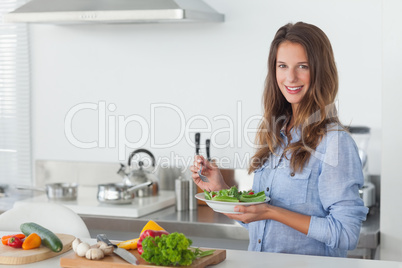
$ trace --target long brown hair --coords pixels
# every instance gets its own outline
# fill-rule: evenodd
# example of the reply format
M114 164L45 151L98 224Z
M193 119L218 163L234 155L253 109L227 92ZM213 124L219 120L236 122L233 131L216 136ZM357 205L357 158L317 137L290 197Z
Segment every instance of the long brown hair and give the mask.
M290 166L295 171L301 171L308 162L312 152L319 144L326 133L328 124L335 123L341 126L334 103L338 90L338 75L331 44L325 33L316 26L302 22L292 23L287 24L278 30L271 44L268 60L268 69L263 96L264 113L256 137L257 150L250 163L249 173L259 168L275 151L278 146L285 145L280 132L286 121L290 116L294 116L294 127L301 130L301 140L290 144L285 149L285 156L287 151L291 152ZM292 108L281 92L276 79L276 61L278 46L286 41L302 45L306 51L310 73L310 86L305 95L298 106L297 114L292 114Z

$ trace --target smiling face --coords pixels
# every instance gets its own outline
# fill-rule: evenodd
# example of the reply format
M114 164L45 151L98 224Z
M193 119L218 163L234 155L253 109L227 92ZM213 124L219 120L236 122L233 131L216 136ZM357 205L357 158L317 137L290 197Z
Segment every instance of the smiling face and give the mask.
M293 114L297 109L297 108L310 86L310 71L306 52L303 46L297 43L293 43L289 41L285 41L278 47L276 59L276 79L279 87L282 93L288 102L291 103Z

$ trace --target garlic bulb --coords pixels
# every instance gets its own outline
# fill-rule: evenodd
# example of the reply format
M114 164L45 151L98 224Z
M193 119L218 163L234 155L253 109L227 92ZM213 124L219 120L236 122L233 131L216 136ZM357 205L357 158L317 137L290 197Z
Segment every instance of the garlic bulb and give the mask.
M72 247L74 252L76 252L77 246L81 243L83 242L78 238L76 238L72 243Z
M92 248L88 250L85 255L86 258L92 260L98 260L104 258L104 254L102 250L98 248Z
M76 249L76 254L81 257L84 257L85 256L87 251L90 249L90 245L87 243L83 242L79 244Z
M104 244L100 245L99 249L100 248L103 251L105 255L109 255L109 254L113 253L114 249L114 247L112 246L107 245L105 242Z

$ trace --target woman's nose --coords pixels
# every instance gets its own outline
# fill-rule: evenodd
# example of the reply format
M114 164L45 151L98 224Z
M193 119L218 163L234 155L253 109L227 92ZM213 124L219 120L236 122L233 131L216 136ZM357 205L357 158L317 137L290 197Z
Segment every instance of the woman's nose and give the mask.
M289 69L289 71L287 73L287 78L288 82L293 82L297 81L297 75L295 70Z

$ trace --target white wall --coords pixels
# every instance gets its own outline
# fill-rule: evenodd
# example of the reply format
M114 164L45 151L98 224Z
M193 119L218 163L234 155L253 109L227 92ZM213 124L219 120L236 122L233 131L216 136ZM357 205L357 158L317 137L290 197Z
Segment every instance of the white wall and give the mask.
M77 25L73 26L31 25L34 141L34 159L41 159L113 162L124 161L130 151L139 147L148 148L160 159L165 156L174 164L173 156L178 155L190 162L194 152L192 143L194 130L188 135L180 136L184 128L179 116L184 115L187 129L208 127L199 117L204 115L211 123L211 128L201 135L202 141L212 136L212 154L216 157L228 157L228 166L245 167L234 163L236 152L243 161L244 155L253 153L242 132L247 127L246 121L261 113L261 97L266 70L266 63L270 43L276 30L287 22L303 21L315 24L324 30L332 41L340 76L339 108L341 120L346 124L370 126L374 131L369 154L370 173L380 174L381 82L381 0L339 0L335 1L303 0L268 1L264 0L206 0L210 5L227 16L224 23L121 25ZM67 139L65 133L65 119L73 107L84 103L95 105L96 110L87 109L79 112L73 117L72 125L73 133L79 140L87 142L99 142L99 135L106 135L106 142L89 149L78 148ZM167 144L180 137L178 144L159 149L150 145L151 104L168 103L177 107L156 109L154 141L158 144ZM98 129L98 121L104 122L107 134L109 129L117 136L126 133L131 143L126 149L125 137L118 140L112 136L108 136L102 126ZM114 132L113 121L119 118L134 121L125 126L122 122L118 124L121 129ZM102 102L115 105L115 110L102 110ZM234 137L229 136L228 127L235 131ZM99 119L98 111L108 120ZM246 137L253 142L253 132ZM251 120L251 126L255 126L257 121ZM119 150L118 144L124 145Z
M383 0L383 92L382 96L383 102L383 107L382 112L383 116L382 163L381 194L381 259L402 261L402 216L401 207L402 197L400 189L402 188L402 179L400 169L400 153L402 150L402 142L400 138L400 134L402 130L401 118L402 114L400 107L402 96L399 67L402 59L402 36L401 32L402 26L402 19L400 15L402 11L402 2L395 0Z

